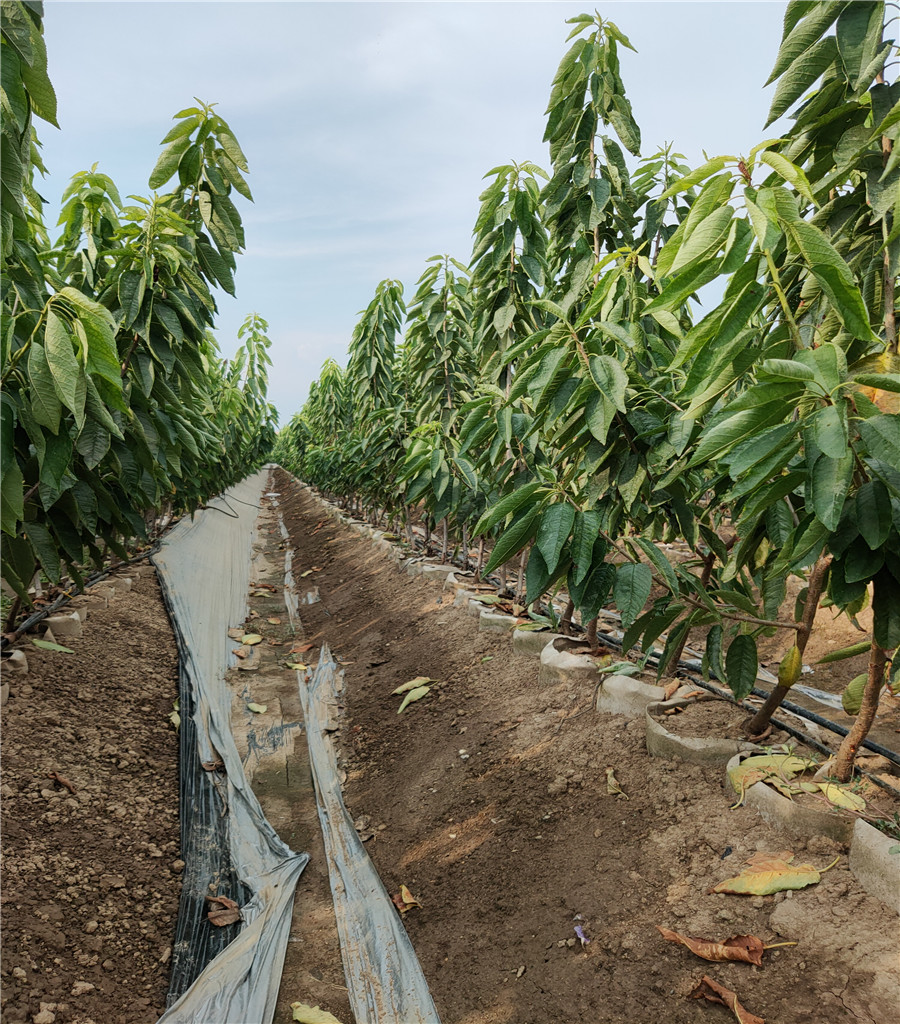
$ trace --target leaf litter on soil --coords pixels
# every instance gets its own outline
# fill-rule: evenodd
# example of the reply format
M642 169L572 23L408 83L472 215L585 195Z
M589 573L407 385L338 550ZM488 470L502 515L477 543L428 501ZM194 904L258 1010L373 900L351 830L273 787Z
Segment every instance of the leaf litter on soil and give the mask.
M822 874L838 863L839 857L825 868L820 870L809 864L793 864L794 854L788 851L773 854L760 851L751 856L746 862L748 866L738 875L720 882L709 891L716 893L726 893L761 896L783 891L801 889L819 883Z

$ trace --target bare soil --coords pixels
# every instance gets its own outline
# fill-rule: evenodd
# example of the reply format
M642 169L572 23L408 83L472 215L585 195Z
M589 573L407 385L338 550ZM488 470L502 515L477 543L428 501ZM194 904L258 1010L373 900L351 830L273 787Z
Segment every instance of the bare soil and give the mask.
M318 501L279 472L277 486L296 554L295 573L315 565L321 601L301 610L308 639L328 643L346 665L346 797L352 814L372 819L368 848L390 892L405 883L422 904L404 919L445 1024L536 1024L558 1019L573 1024L728 1021L728 1011L687 998L703 973L736 990L747 1009L777 1024L893 1020L899 995L897 918L862 891L849 873L845 856L814 888L766 897L710 895L710 886L736 873L755 850L790 851L821 868L844 851L825 837L796 842L766 825L747 807L732 811L723 771L649 758L644 747L643 722L592 713L590 687L540 686L537 659L513 658L507 636L484 633L432 582L404 574L360 535L327 519ZM713 940L750 932L769 942L796 941L799 945L768 951L762 968L707 963L660 938L656 924ZM393 689L419 675L435 679L430 693L399 716ZM606 768L612 767L626 799L608 793Z
M3 866L2 1019L4 1023L54 1019L59 1024L92 1021L105 1024L142 1024L156 1020L165 1007L171 947L180 888L177 753L177 738L168 717L177 696L177 652L153 569L147 564L127 570L134 589L116 596L108 609L91 612L80 638L62 641L74 654L46 651L25 643L30 670L28 676L9 675L10 697L2 712L2 858ZM74 794L48 776L55 771L74 786Z

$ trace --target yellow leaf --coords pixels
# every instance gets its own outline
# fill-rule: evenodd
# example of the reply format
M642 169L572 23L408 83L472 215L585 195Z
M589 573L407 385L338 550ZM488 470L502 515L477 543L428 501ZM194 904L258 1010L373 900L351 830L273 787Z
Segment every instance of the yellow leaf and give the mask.
M341 1022L329 1012L322 1010L317 1006L312 1006L299 1002L295 1002L290 1005L293 1012L292 1020L301 1024L341 1024Z
M614 775L614 770L611 766L606 769L607 785L607 790L610 795L615 795L617 799L623 799L628 800L629 798L621 788Z
M431 691L429 686L420 686L407 693L399 708L397 713L399 714L412 702L419 700Z
M435 682L436 681L428 677L416 677L416 678L400 686L393 691L392 690L392 695L398 695L429 683Z
M294 663L289 663L287 667L290 669L300 671L305 671L309 668L306 664L299 662Z
M260 634L249 633L242 636L241 640L244 645L251 646L261 643L263 638Z
M754 783L775 776L785 780L790 780L796 775L817 766L817 762L789 754L754 755L743 760L739 764L727 772L735 792L742 793Z
M793 865L794 855L789 852L774 854L758 852L747 861L748 866L737 876L725 880L714 887L712 892L754 895L762 896L782 891L800 889L819 882L821 877L820 871L810 864Z
M838 807L856 811L863 811L866 807L866 801L857 794L850 791L843 787L833 783L818 783L819 788L831 804Z
M274 625L280 625L282 620L278 617L271 617L266 619L268 623Z
M267 712L267 705L263 705L251 702L248 702L246 706L247 706L248 710L257 714L261 714Z

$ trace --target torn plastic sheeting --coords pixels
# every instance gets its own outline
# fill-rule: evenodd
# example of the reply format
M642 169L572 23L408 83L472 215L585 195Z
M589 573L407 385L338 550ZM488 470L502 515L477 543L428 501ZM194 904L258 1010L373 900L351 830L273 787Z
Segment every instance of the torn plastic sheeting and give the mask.
M224 680L229 658L228 628L246 617L251 545L259 499L268 474L260 471L208 503L211 508L179 523L165 539L154 559L179 642L181 661L182 765L182 857L186 863L175 945L169 1007L159 1024L231 1024L236 1021L267 1024L273 1017L290 926L294 889L309 856L289 850L266 819L245 776L230 726L232 695ZM207 896L219 893L241 904L242 924L221 930L207 922ZM201 763L221 759L226 773L204 772Z
M308 685L298 676L319 817L322 829L350 1003L356 1019L367 1024L441 1024L414 949L383 884L358 835L343 802L335 753L326 731L329 725L329 704L333 704L341 676L326 644Z

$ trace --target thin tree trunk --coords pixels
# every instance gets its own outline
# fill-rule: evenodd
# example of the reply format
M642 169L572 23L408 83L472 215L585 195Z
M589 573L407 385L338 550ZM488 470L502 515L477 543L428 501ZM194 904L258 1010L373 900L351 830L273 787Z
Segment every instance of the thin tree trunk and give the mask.
M571 625L575 607L574 601L570 598L565 609L560 621L560 631L565 635L571 635Z
M469 538L467 525L463 522L462 529L462 553L463 567L467 572L469 568Z
M598 629L598 616L596 616L588 622L586 626L586 638L589 643L591 652L599 649L599 644L597 635Z
M475 582L481 582L482 576L482 571L484 563L485 545L485 541L483 537L479 539L478 555L475 572Z
M446 563L448 550L449 537L448 530L448 525L446 517L442 520L442 538L441 561L442 565Z
M507 572L506 563L505 563L499 567L500 589L501 595L505 594L507 587Z
M523 550L520 555L518 570L518 576L515 595L515 599L517 603L521 604L525 596L525 582L526 564L529 552L528 545Z
M813 622L824 587L827 571L830 564L830 556L823 555L817 561L810 575L800 628L796 631L796 643L801 659L811 633ZM763 706L746 726L746 734L751 737L761 735L768 726L772 715L786 697L791 687L779 683L772 691Z
M836 756L834 764L834 775L842 784L851 781L856 753L868 734L874 720L884 682L886 659L886 651L873 642L870 652L868 676L863 693L860 710L850 731L844 738Z

